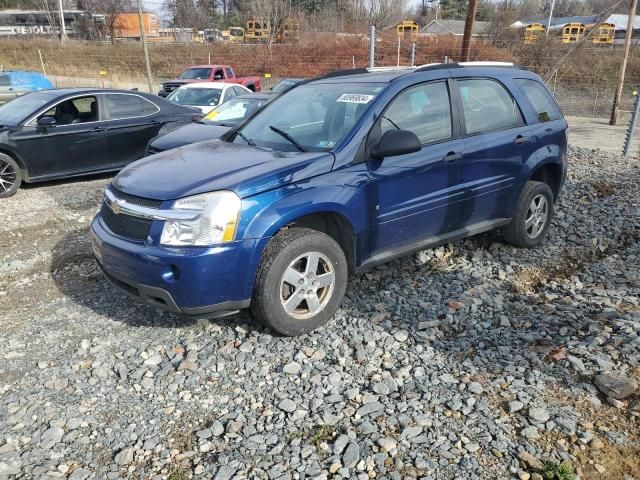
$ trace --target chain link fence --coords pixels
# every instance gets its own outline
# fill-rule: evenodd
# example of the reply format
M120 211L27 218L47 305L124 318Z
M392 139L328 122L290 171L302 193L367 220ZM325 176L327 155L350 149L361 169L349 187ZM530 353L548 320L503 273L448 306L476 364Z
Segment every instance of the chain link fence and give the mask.
M150 44L149 48L154 79L158 88L162 81L174 78L188 65L212 63L232 65L239 75L260 75L263 80L263 88L268 89L282 77L310 78L330 71L369 66L369 34L312 35L296 44L255 45L211 44ZM2 39L0 43L0 64L7 68L45 71L57 87L82 86L148 90L141 45L135 41L116 44L80 41L70 41L62 45L54 40L30 39ZM596 48L589 44L577 49L548 82L565 114L570 116L610 118L623 49L618 45ZM461 38L451 36L434 36L415 39L398 39L394 32L387 31L377 34L375 45L375 66L409 66L413 58L416 65L459 60ZM519 40L498 44L474 40L471 50L471 60L513 61L545 77L560 57L571 47L551 43L525 46ZM632 111L634 82L640 79L640 57L634 47L629 62L629 69L620 107L624 111Z

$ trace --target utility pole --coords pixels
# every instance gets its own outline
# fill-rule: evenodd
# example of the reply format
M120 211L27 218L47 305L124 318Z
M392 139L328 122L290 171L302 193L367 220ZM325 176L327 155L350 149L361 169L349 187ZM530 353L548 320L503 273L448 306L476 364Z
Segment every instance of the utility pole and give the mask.
M137 0L139 21L141 40L143 47L144 56L146 68L146 72L148 84L149 92L153 94L153 82L152 77L149 57L145 31L144 26L142 6L142 0Z
M553 13L555 5L555 0L552 0L551 6L550 9L549 17L546 30L546 36L548 36L550 30Z
M375 49L375 26L371 25L370 30L370 39L369 60L369 68L374 68L374 63L375 63L374 59Z
M467 15L465 23L463 40L462 45L461 60L465 62L470 60L470 53L472 33L477 9L477 0L469 0Z
M62 0L58 0L59 13L60 19L60 41L63 42L67 39L65 22L64 17L63 8L63 4Z
M610 121L610 125L616 125L620 102L621 100L625 77L627 64L631 46L635 15L637 4L637 0L632 0L629 11L627 26L625 37L624 54L621 66L616 93L614 100Z

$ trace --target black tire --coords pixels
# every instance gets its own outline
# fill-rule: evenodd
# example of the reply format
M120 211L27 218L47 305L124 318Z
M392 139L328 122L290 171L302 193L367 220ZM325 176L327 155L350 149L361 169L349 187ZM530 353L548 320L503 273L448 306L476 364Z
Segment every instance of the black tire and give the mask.
M544 239L548 231L553 215L553 204L554 206L553 194L549 186L545 183L534 181L528 181L525 185L520 195L511 223L502 229L502 236L506 242L517 247L532 248L538 246ZM531 216L533 213L532 208L534 199L543 199L546 204L546 215ZM528 218L535 218L534 225L527 225Z
M297 336L311 331L328 322L339 308L345 294L348 278L348 270L346 258L340 246L333 238L319 231L298 227L285 230L273 237L265 249L257 272L251 306L254 314L259 321L279 333L288 336ZM308 276L309 258L319 258L312 276ZM284 278L285 271L292 273L296 283L295 287ZM333 286L317 286L330 279L331 271L334 276ZM289 305L296 309L289 313L283 304L289 300ZM321 308L313 315L316 306ZM307 303L306 297L313 302L319 303Z
M22 182L22 175L20 167L16 161L6 154L0 153L0 198L7 198L12 196L16 193Z

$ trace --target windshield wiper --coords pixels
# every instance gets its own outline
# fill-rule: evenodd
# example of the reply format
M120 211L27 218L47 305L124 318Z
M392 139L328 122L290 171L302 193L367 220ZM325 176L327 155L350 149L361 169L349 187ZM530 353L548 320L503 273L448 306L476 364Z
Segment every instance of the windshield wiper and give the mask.
M306 152L306 149L299 144L296 140L287 133L284 131L274 126L270 125L269 124L269 128L273 131L281 136L287 140L298 149L298 150L302 152Z
M236 135L240 136L247 144L251 146L255 146L256 145L253 141L249 139L243 134L239 131L235 131Z

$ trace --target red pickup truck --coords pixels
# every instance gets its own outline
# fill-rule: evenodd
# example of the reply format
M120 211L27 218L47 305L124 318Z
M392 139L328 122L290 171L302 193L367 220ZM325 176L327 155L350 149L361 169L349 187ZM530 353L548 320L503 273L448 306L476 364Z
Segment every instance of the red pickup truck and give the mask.
M199 65L187 68L177 79L163 83L162 88L158 93L160 96L165 97L181 86L188 83L203 82L220 82L240 84L255 92L261 91L261 77L237 77L233 69L228 65Z

